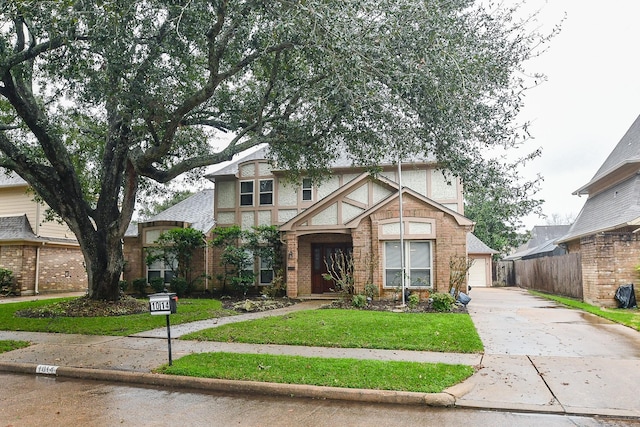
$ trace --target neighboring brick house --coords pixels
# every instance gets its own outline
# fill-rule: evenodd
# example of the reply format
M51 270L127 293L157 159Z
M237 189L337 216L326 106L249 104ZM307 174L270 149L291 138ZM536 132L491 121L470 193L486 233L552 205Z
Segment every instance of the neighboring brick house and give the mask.
M590 181L573 194L589 196L568 233L556 242L563 244L569 253L581 253L581 258L583 289L583 297L586 302L607 307L616 306L615 293L618 287L625 284L638 283L638 273L637 268L640 264L640 176L640 115L628 130Z
M123 274L123 278L131 283L134 279L143 278L164 277L167 284L171 281L171 267L161 262L156 262L148 267L145 262L148 249L153 248L156 240L162 232L175 228L184 228L191 227L204 233L207 239L211 237L210 233L214 225L213 216L213 209L214 189L206 189L197 193L156 215L147 221L131 225L126 232L124 240L124 257L126 262ZM212 263L211 252L208 247L197 250L193 257L191 275L194 279L209 270ZM197 286L203 290L210 290L209 278L205 277Z
M15 174L0 171L0 267L11 270L16 280L17 291L22 295L77 291L86 291L88 286L86 271L84 267L84 258L74 234L66 226L54 221L45 220L47 206L34 200L34 195L29 191L30 187L24 180Z
M240 225L244 228L261 225L279 225L285 245L287 295L291 297L317 297L330 292L334 284L321 278L326 271L325 261L337 252L346 251L353 254L356 292L362 292L366 284L374 284L383 297L392 297L401 285L399 281L400 264L399 191L397 165L382 165L377 176L372 176L363 169L339 162L332 165L332 176L316 188L307 178L298 185L291 184L280 171L272 169L266 158L266 149L260 149L207 176L215 185L214 219L217 226ZM463 197L460 182L455 179L450 180L430 161L415 161L402 166L404 242L406 257L407 284L412 291L449 292L450 259L467 256L467 234L473 230L473 222L463 215ZM214 262L212 268L217 269L219 263Z

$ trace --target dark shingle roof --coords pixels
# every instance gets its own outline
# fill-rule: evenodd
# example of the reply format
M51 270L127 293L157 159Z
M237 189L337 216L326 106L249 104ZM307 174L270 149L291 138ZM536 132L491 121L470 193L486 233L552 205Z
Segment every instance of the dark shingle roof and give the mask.
M31 226L25 214L20 216L0 217L0 241L27 240L33 241L38 240L38 237L34 234Z
M199 192L159 213L145 222L162 221L178 221L190 223L193 228L206 233L214 226L213 208L214 200L214 189L206 189ZM137 235L137 224L132 223L127 230L125 236L133 236Z
M610 154L591 180L592 182L597 180L608 174L610 172L625 163L640 161L640 115L634 122L611 153Z
M623 227L640 218L640 175L635 175L630 178L596 195L589 197L568 233L558 241L562 242L572 240L579 237Z

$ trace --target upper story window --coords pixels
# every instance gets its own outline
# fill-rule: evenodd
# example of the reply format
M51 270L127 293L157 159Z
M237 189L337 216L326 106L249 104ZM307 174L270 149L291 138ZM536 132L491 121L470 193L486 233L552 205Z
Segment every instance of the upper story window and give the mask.
M273 205L273 182L272 178L267 180L260 180L259 201L260 205Z
M302 200L305 201L312 201L312 182L310 178L304 178L302 182Z
M253 203L254 191L254 181L240 181L240 206L253 206L254 202Z

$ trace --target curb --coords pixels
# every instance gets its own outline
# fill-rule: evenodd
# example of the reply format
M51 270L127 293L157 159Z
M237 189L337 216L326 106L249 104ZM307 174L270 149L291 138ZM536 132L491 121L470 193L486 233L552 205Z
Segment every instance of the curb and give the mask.
M248 393L292 397L302 397L315 399L412 405L420 405L432 407L454 407L456 400L455 396L446 392L436 393L427 393L381 390L358 389L292 384L269 383L265 382L227 380L138 372L81 368L21 363L0 362L0 372L40 375L89 380L116 382L132 384L236 393Z

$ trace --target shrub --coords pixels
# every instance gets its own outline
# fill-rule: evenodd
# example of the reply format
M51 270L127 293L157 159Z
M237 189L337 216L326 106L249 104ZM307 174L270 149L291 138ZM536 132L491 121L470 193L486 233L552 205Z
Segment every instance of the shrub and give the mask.
M0 267L0 286L12 286L13 284L13 273L11 270Z
M408 305L410 308L415 309L418 305L420 301L419 295L417 294L411 294L408 299Z
M173 277L171 281L171 291L175 292L178 297L183 297L190 294L192 290L189 282L185 279L181 277Z
M154 292L158 293L163 292L165 288L165 284L164 279L163 277L153 277L149 282Z
M369 283L364 286L364 295L372 300L379 294L378 288L375 284Z
M145 278L137 278L132 281L133 290L134 289L138 295L145 297L146 293L147 283L147 279Z
M452 308L455 303L455 298L448 293L435 293L430 296L433 301L432 306L436 311L443 312L451 311Z
M123 293L128 289L129 285L128 282L126 280L123 280L119 281L119 287L122 293L123 291Z
M353 307L360 308L364 308L367 304L367 297L363 294L357 294L352 297L352 301L351 303Z

